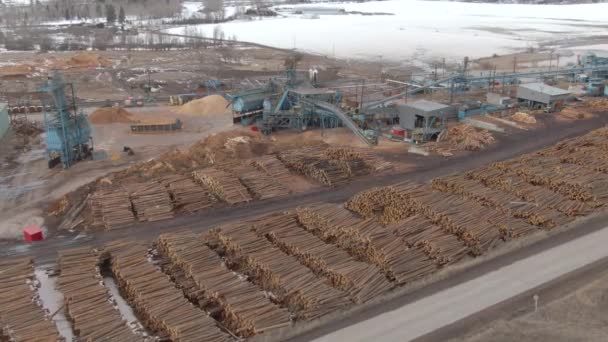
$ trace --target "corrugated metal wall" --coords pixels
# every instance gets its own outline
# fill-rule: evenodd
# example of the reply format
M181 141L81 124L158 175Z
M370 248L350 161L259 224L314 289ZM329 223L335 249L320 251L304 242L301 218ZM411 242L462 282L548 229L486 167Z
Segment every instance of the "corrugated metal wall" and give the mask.
M8 107L6 103L0 103L0 138L2 138L8 130L9 126Z

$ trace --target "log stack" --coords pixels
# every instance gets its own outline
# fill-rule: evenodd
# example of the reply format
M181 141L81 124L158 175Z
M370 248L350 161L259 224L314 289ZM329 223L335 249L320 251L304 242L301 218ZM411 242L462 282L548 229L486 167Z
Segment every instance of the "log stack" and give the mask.
M140 222L150 222L173 218L173 205L170 197L165 187L160 183L156 181L144 183L137 183L129 186L130 190L130 197L133 204L133 208Z
M75 335L84 341L93 341L106 339L120 341L143 341L142 337L137 335L129 328L119 312L112 304L108 290L103 286L102 279L99 269L100 257L89 247L59 251L59 262L60 274L57 285L64 297L65 309L67 316L72 322Z
M344 308L352 304L345 293L332 287L326 279L317 277L311 270L300 263L297 258L286 254L266 239L260 237L252 231L252 226L248 224L240 224L238 225L226 226L210 231L205 238L209 245L226 258L227 262L244 274L248 275L251 281L277 299L279 303L287 307L296 320L308 320L315 319Z
M173 175L165 177L162 181L162 184L167 188L173 200L173 204L176 210L191 213L212 207L217 203L216 198L206 189L195 183L190 177L182 175Z
M282 162L278 160L275 156L269 155L253 159L248 162L254 167L270 176L276 180L280 183L285 185L289 184L292 180L292 175Z
M235 168L234 172L238 177L241 182L254 196L254 198L261 200L288 195L290 192L285 186L272 176L250 165L245 165Z
M257 286L243 279L223 265L222 261L216 253L207 247L199 237L191 233L181 234L163 234L158 238L157 245L162 253L169 258L171 263L196 284L197 302L206 306L217 306L221 312L218 316L224 325L238 336L247 337L267 331L290 325L290 320L288 311L272 303Z
M287 254L295 257L303 264L308 267L317 275L327 277L335 288L348 292L354 302L367 302L394 287L376 266L357 261L345 251L325 242L299 225L297 216L294 212L267 216L254 221L254 228L258 236L266 238L277 247Z
M132 306L144 325L151 331L174 341L230 341L229 335L221 331L217 326L215 321L185 299L182 292L176 288L167 276L160 271L156 269L155 265L148 261L148 254L146 248L132 243L116 243L105 247L111 258L112 272L128 302Z
M48 317L48 313L39 305L39 300L35 288L33 260L28 257L14 259L3 258L0 262L0 328L0 340L15 341L57 341L61 339L54 322Z
M247 190L241 183L238 178L227 172L216 168L210 168L199 170L193 172L194 179L205 187L219 199L231 205L251 201L252 199Z
M93 218L93 226L103 226L107 230L112 230L125 228L134 224L135 218L129 198L129 194L123 190L104 190L94 193L90 200L90 206Z

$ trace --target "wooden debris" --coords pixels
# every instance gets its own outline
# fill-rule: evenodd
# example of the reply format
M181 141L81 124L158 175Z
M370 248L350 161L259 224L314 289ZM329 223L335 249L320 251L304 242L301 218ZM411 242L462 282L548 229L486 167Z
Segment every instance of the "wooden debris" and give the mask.
M27 257L15 259L0 259L0 328L0 340L15 341L56 341L61 340L54 322L48 317L48 313L39 305L34 274L33 260Z
M207 187L217 198L232 205L251 201L252 199L247 190L240 182L238 178L225 171L215 168L209 168L192 172L195 180Z
M60 274L57 285L64 297L65 309L67 316L72 322L74 332L77 337L85 341L107 340L126 341L144 341L141 337L136 335L128 326L110 300L108 290L102 285L102 277L99 272L100 257L89 247L79 248L61 251L59 257Z
M157 245L162 253L168 257L171 263L193 281L196 286L197 302L204 307L219 307L222 322L226 327L240 336L247 337L273 329L288 326L290 322L288 311L279 307L266 298L258 287L241 278L224 266L219 256L205 245L202 240L192 233L182 234L164 234L159 237Z
M134 309L145 326L151 331L160 335L164 335L174 341L230 341L229 337L218 328L215 321L185 299L182 292L173 285L169 278L148 261L148 253L144 247L127 242L111 244L106 249L111 257L112 271L116 280L127 300Z

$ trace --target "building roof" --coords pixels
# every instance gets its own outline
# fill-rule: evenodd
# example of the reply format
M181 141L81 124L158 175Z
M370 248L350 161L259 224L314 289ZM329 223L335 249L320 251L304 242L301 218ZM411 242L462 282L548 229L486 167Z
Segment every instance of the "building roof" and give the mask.
M422 111L429 112L444 109L450 108L450 106L435 102L426 100L419 100L414 102L406 104L406 106L414 108Z
M524 88L534 91L539 92L552 96L567 95L571 93L567 90L550 86L546 84L538 82L539 83L534 83L522 84L518 86Z

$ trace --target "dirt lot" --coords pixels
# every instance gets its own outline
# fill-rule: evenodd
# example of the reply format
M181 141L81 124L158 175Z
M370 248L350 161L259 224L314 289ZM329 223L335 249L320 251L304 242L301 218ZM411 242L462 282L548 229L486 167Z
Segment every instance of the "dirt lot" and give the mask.
M541 305L536 313L534 311L532 301L524 314L512 319L501 319L480 331L463 338L454 341L473 342L493 340L498 342L507 341L554 341L558 342L575 341L606 341L606 335L608 304L608 276L604 271L601 276L565 296L546 305ZM542 303L543 298L539 297Z

